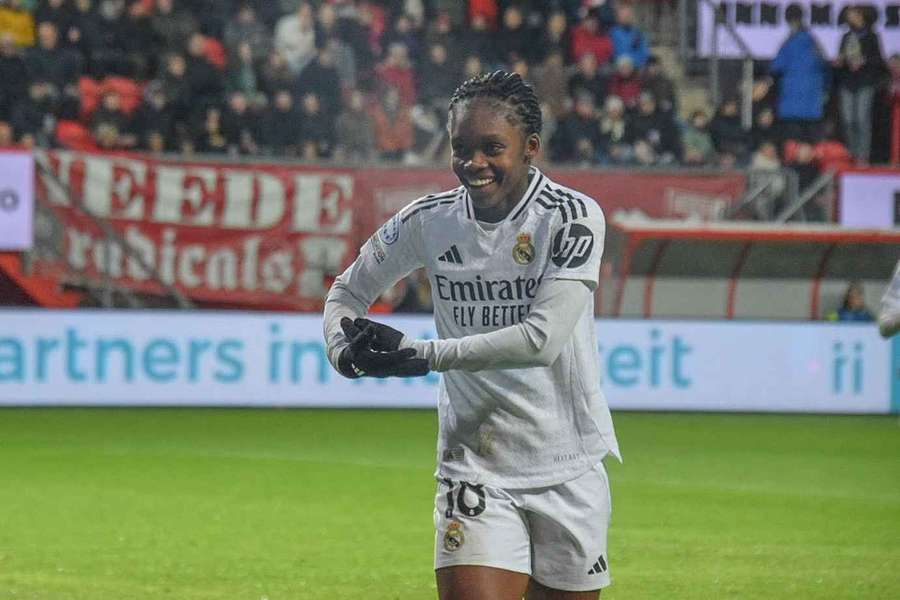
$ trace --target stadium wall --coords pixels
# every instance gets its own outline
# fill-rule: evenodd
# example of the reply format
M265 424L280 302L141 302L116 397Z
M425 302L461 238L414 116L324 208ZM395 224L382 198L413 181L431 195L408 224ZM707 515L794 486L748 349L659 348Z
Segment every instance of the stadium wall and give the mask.
M402 380L346 380L335 374L325 358L320 316L279 313L204 312L52 311L21 309L0 311L0 405L359 407L435 407L438 395L439 375ZM851 324L600 319L597 323L603 388L613 410L743 411L836 413L900 413L900 340L883 341L872 324ZM425 316L390 316L385 321L419 338L435 336L431 319Z

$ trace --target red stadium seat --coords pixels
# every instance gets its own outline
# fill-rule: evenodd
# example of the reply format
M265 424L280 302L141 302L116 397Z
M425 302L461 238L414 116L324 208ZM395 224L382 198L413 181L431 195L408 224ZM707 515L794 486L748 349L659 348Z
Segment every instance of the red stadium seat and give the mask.
M55 136L59 144L66 148L71 150L88 151L96 151L98 149L88 128L79 122L71 120L60 120L57 124Z

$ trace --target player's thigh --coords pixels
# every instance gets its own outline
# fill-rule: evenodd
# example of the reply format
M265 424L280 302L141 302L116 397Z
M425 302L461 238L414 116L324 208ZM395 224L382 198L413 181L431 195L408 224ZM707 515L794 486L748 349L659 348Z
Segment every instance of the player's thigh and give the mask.
M549 588L532 579L529 584L527 592L525 596L525 600L597 600L600 596L600 590L582 591L566 591Z
M611 513L611 500L606 472L601 464L576 479L523 497L532 543L532 578L546 589L574 592L594 592L610 584L609 561L607 553L607 534Z
M521 600L529 585L529 578L528 574L490 567L467 565L460 565L436 569L436 575L439 600Z
M519 600L526 589L531 571L531 548L528 530L523 515L511 495L502 490L455 481L441 481L438 487L435 500L435 564L439 594L442 599L471 600L494 598L506 598L506 590Z

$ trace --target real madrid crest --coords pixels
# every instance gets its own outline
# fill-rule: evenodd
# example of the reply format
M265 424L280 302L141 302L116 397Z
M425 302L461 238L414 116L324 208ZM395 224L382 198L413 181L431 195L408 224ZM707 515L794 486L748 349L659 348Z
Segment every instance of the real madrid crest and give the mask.
M443 542L444 548L449 552L453 552L459 549L465 542L465 538L462 530L462 526L460 522L453 520L449 525L444 535Z
M515 262L520 265L528 265L534 260L535 254L535 249L532 243L530 234L526 233L520 233L517 237L517 242L514 247L512 253Z

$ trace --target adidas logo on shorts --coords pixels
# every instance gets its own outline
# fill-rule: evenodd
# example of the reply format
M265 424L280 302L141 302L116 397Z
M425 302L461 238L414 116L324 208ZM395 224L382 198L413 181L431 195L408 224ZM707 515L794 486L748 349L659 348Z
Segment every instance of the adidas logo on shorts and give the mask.
M602 554L597 560L589 571L588 570L588 575L594 575L602 573L607 570L607 564Z

